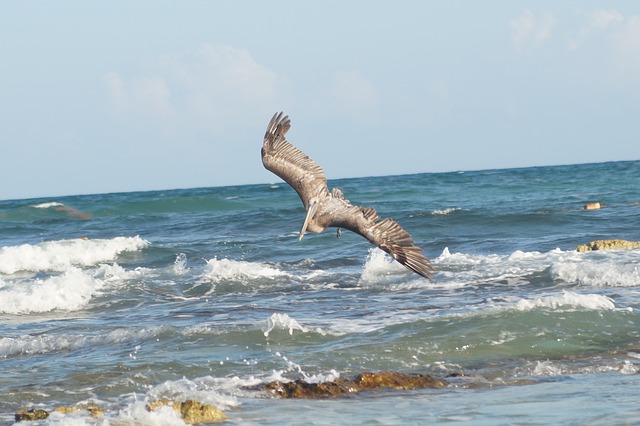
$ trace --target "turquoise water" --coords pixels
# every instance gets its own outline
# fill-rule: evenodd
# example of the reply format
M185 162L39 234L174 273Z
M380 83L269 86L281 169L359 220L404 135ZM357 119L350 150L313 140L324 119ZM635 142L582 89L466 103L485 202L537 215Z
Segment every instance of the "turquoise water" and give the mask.
M393 424L454 422L480 424L634 424L640 422L638 409L640 360L640 251L576 252L575 246L597 239L616 238L640 241L640 162L612 163L334 180L353 204L375 207L381 217L393 217L409 232L436 266L435 282L429 282L398 265L359 236L345 231L338 240L333 230L296 239L305 214L297 194L283 182L259 185L0 201L0 411L0 424L11 424L17 408L44 408L93 402L106 408L106 417L96 420L81 414L53 416L40 424L183 424L171 412L147 413L143 405L154 398L193 399L219 407L237 424L298 424L301 412L315 424ZM376 391L348 398L317 401L280 400L247 387L277 379L321 381L379 370L434 374L465 373L446 389L414 391ZM582 210L587 202L601 202L602 210Z

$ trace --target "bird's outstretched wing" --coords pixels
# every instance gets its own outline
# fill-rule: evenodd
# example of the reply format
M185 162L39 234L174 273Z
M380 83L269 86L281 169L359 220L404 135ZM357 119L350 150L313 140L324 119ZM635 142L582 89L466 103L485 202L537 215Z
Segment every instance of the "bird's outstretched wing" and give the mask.
M326 226L346 228L364 237L370 242L391 255L396 261L425 278L432 280L434 269L429 259L424 256L422 249L416 246L410 234L406 231L395 221L389 218L380 220L375 208L354 206L346 200L333 198L331 208L331 218Z
M285 135L291 126L289 118L281 112L275 114L269 123L265 136L261 154L264 167L281 178L294 188L300 197L306 210L308 201L311 197L324 193L328 196L327 180L321 167L308 156L287 141Z

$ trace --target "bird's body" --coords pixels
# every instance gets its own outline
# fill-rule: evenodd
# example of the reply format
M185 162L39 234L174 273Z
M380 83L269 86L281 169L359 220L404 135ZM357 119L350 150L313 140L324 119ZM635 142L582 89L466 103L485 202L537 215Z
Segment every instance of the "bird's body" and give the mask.
M339 237L341 228L348 229L361 235L369 241L393 256L395 260L424 277L431 279L432 267L429 260L422 254L422 250L415 245L411 237L398 223L391 219L380 220L374 208L353 206L336 187L329 192L326 178L320 166L286 140L285 135L290 127L290 120L281 113L276 113L271 120L266 131L262 152L263 165L294 188L300 197L307 213L299 238L301 240L306 231L319 233L330 227L337 227Z

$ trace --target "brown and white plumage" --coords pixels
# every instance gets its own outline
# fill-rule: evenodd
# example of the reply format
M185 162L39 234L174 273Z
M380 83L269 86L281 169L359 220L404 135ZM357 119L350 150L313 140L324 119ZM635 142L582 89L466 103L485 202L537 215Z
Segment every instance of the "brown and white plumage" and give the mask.
M265 168L280 177L296 190L308 212L298 239L302 239L306 229L317 234L329 227L345 228L357 233L386 252L392 255L395 260L422 276L432 280L433 268L429 260L423 254L421 249L415 245L410 235L396 222L389 218L380 220L374 208L355 206L345 199L341 191L336 188L329 192L325 175L321 167L309 157L287 141L285 135L291 126L289 118L281 112L274 115L267 128L262 149L262 160Z

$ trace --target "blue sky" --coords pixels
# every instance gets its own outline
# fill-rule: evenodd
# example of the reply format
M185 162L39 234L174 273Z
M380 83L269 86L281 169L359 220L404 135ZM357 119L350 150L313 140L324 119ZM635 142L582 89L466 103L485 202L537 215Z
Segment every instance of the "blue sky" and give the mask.
M274 111L284 110L293 120L288 139L321 164L329 178L466 170L640 159L640 4L635 2L551 1L334 1L312 2L288 1L82 1L51 2L17 1L3 3L0 18L0 142L2 146L0 199L273 182L279 179L262 168L260 150L265 127Z

